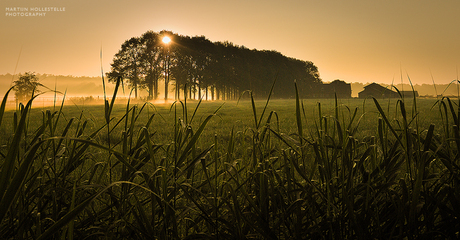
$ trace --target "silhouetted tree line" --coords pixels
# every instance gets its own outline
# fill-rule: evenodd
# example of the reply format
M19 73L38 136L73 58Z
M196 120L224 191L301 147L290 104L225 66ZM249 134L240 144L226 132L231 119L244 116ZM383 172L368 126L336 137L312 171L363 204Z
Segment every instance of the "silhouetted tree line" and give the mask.
M236 99L244 90L251 90L255 97L266 97L275 79L274 96L280 98L289 98L294 96L294 82L296 81L302 96L306 98L321 81L317 67L311 62L287 57L276 51L267 51L251 50L243 46L238 46L228 42L211 42L203 36L192 37L179 35L168 31L155 32L148 31L139 37L134 37L124 42L119 51L114 57L111 69L107 74L110 81L115 81L119 76L132 88L137 98L139 88L147 89L150 99L158 99L159 93L159 82L170 80L175 91L175 99L185 96L190 99ZM162 41L166 35L172 40L168 45ZM167 92L169 83L164 87Z

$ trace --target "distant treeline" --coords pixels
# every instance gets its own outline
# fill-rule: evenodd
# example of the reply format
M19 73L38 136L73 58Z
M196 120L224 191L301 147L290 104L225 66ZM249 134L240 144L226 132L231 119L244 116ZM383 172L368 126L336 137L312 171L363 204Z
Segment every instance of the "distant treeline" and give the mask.
M120 50L114 57L111 70L107 75L113 82L120 78L134 90L136 96L139 88L147 89L150 98L155 99L159 98L159 84L161 80L167 99L168 88L170 84L174 89L174 99L185 96L192 99L233 99L239 96L244 90L251 90L255 97L266 97L270 91L272 84L275 80L274 96L280 98L286 98L295 96L294 83L295 81L305 97L311 90L315 84L322 84L317 67L311 62L287 57L276 51L271 51L251 49L228 42L211 42L203 36L192 37L179 35L168 31L155 32L149 31L138 37L132 37L123 43Z

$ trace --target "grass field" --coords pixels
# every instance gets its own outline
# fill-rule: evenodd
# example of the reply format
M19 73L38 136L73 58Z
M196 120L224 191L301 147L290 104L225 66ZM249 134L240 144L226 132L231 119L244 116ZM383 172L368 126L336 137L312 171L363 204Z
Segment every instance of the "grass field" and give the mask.
M385 100L381 99L311 100L281 100L255 101L249 98L238 102L182 102L160 105L137 103L119 104L107 101L105 105L85 106L57 106L41 109L26 105L16 111L0 110L1 163L0 182L0 238L5 239L255 239L431 239L459 238L460 220L459 160L460 138L459 104L449 99Z
M227 139L233 128L235 132L242 133L254 126L254 115L250 99L236 101L225 101L205 102L191 101L187 102L187 114L190 119L195 114L191 126L196 127L208 116L218 110L212 120L208 123L203 137L200 142L212 139L211 145L215 135L223 139ZM160 142L167 142L171 139L174 127L175 116L184 120L183 106L179 103L175 104L147 104L136 122L137 127L143 126L151 115L155 115L150 131L155 132L155 139ZM338 106L343 118L351 117L353 111L357 108L357 118L360 118L358 134L363 137L375 135L377 130L375 126L378 122L379 114L372 99L338 99ZM282 100L274 99L269 102L265 115L274 112L273 124L285 134L293 134L297 132L295 99ZM63 107L62 114L64 119L61 123L61 127L65 126L70 118L81 118L90 122L90 126L94 129L105 124L104 115L104 105L78 105L70 104ZM308 99L302 101L306 119L302 120L306 127L306 132L313 130L319 122L319 108L323 117L334 117L336 104L334 99ZM417 99L417 112L424 114L419 119L422 128L428 128L431 123L439 125L441 121L437 99ZM397 99L379 100L388 116L393 119L398 117L396 106ZM59 110L60 106L58 102L56 107L36 107L31 110L29 119L41 118L43 111L52 110ZM5 112L3 127L0 129L1 133L11 132L13 121L13 111ZM115 120L121 119L126 112L127 104L115 103L112 114ZM261 114L267 101L255 101L257 114ZM29 121L29 125L33 128L38 128L42 122ZM412 99L408 99L405 104L409 104L408 110L412 115ZM132 103L130 107L141 108L144 102ZM197 104L201 105L196 109Z

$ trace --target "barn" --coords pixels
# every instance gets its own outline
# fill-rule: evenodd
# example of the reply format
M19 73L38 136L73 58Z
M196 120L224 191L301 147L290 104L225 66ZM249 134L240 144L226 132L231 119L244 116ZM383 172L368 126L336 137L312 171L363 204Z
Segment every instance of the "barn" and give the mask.
M416 91L400 91L399 94L395 91L392 90L388 87L384 87L380 85L375 83L372 83L364 87L364 90L358 93L359 98L366 98L370 97L379 98L399 98L401 93L402 98L403 97L414 97L412 96L418 97L418 92Z
M330 83L326 84L319 84L313 92L312 90L311 97L314 98L334 98L337 94L337 98L343 99L347 98L351 98L351 84L345 82L341 80L335 80Z
M397 92L390 90L392 89L387 88L375 83L372 83L364 87L364 90L358 93L359 98L366 98L370 97L379 98L393 98L398 97L398 96Z

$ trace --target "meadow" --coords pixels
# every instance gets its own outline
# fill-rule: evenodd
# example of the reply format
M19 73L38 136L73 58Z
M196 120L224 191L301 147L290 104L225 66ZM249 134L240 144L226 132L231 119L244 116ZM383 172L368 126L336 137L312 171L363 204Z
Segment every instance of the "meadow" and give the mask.
M5 239L422 239L460 238L460 190L459 186L460 112L459 103L448 98L436 99L294 99L277 99L255 100L250 96L235 102L219 102L181 101L170 104L156 104L137 102L117 103L115 94L101 105L57 105L45 108L34 108L32 100L13 111L5 111L5 100L0 108L0 238Z

